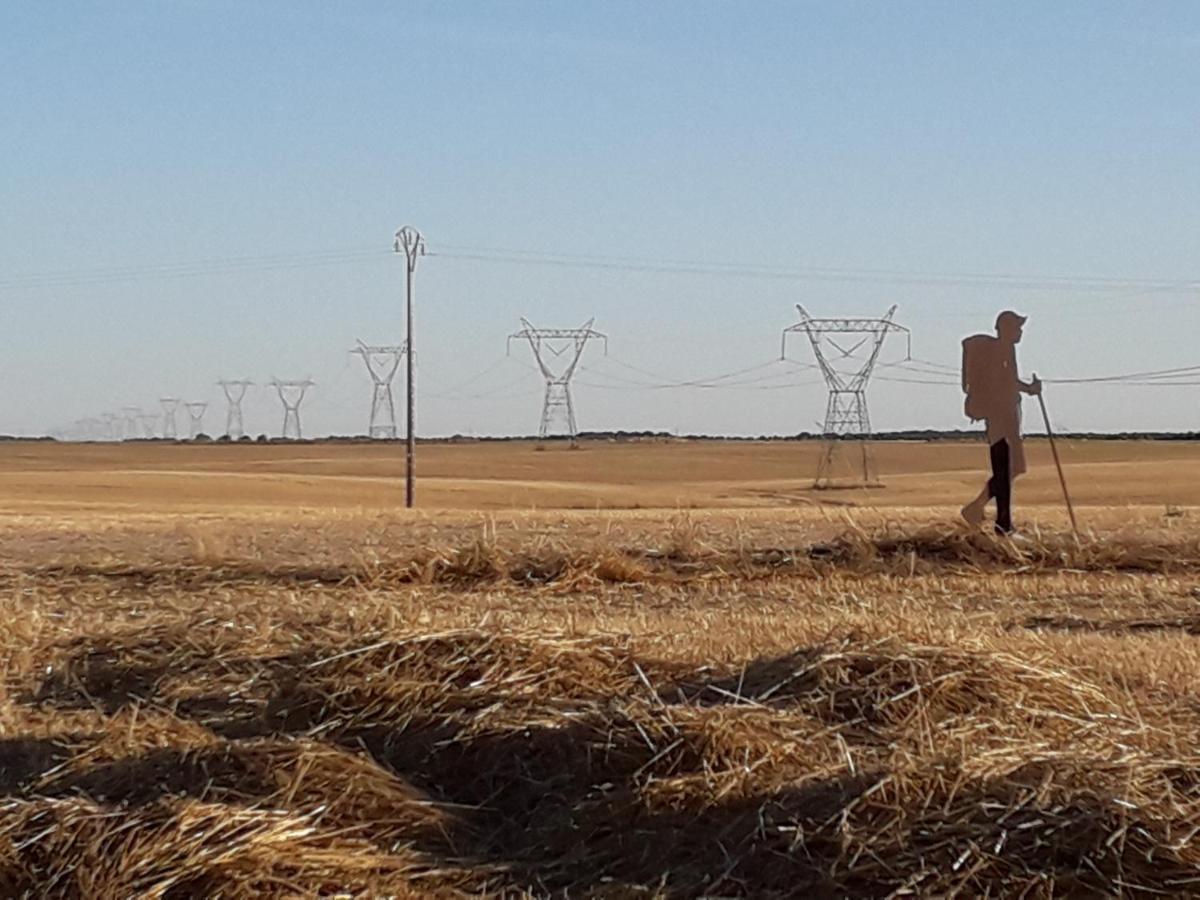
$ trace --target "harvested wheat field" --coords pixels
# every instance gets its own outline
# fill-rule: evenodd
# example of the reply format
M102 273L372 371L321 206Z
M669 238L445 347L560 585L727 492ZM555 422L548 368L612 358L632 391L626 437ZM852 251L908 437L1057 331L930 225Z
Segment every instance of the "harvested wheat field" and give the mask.
M979 486L982 445L881 445L882 490L815 493L806 488L814 445L691 443L533 449L527 444L422 447L422 511L397 509L400 447L327 445L249 447L0 445L0 660L0 897L531 896L535 897L1060 896L1200 894L1200 449L1187 444L1071 443L1063 448L1085 533L1070 535L1046 448L1034 443L1017 499L1026 540L1001 541L956 525L954 509Z

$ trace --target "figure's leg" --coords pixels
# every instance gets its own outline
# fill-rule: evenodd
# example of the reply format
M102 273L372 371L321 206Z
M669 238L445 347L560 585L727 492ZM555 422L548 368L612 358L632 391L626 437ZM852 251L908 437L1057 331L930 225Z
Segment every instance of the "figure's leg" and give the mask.
M978 496L962 508L960 513L965 521L973 527L979 527L983 521L986 504L995 494L993 489L994 475L985 484Z
M997 511L995 529L998 534L1010 534L1013 530L1011 515L1011 497L1012 483L1010 471L1010 459L1008 442L1002 439L991 446L990 451L993 476L989 482L989 490L996 499Z

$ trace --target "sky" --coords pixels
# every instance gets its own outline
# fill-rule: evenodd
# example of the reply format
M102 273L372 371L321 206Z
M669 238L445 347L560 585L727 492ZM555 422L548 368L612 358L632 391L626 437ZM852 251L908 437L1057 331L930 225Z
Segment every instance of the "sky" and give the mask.
M963 336L990 329L997 311L1012 308L1031 316L1019 354L1024 373L1066 379L1200 365L1200 5L1192 2L622 2L81 2L0 5L0 433L35 434L130 406L153 412L162 396L209 402L205 431L225 430L219 378L254 380L244 407L248 432L278 434L283 413L270 379L313 379L301 412L306 435L365 432L372 387L354 343L397 344L404 339L404 263L391 249L397 227L418 227L429 250L416 269L416 354L419 434L529 434L538 428L543 388L528 345L505 346L523 316L538 327L578 327L591 318L609 342L587 346L573 388L580 428L753 435L818 430L826 399L807 344L789 342L790 363L779 362L781 330L796 322L798 302L814 316L879 316L894 304L922 368L906 367L903 336L889 337L868 396L876 430L967 427L953 371ZM1046 402L1062 430L1200 429L1199 387L1058 383L1046 386ZM402 429L402 376L394 383Z

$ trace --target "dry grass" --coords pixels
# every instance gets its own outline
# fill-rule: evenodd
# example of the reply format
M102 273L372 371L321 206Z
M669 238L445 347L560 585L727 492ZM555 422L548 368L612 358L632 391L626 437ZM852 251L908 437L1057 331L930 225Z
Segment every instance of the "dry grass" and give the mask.
M817 515L466 518L266 517L229 523L15 521L1 529L0 895L42 897L558 895L618 897L1189 894L1200 891L1200 656L1192 645L1199 630L1200 537L1182 520L1144 511L1078 539L1048 527L1020 545L937 525L920 515Z

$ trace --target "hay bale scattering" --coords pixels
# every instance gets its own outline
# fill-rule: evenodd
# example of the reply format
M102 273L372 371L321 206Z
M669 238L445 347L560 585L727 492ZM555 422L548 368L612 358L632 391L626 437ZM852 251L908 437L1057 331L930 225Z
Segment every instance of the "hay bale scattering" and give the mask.
M806 601L833 582L852 596L891 590L908 617L918 603L946 603L947 585L1002 571L1027 579L1140 578L1146 570L1186 577L1200 558L1188 538L1107 546L1101 539L1053 537L1019 547L959 532L853 530L786 550L694 535L672 547L474 543L408 557L286 567L269 559L219 558L161 567L82 558L9 564L7 662L0 718L0 895L40 897L545 896L872 896L1184 894L1200 891L1200 718L1147 685L1116 691L1099 655L1080 665L1034 649L1044 640L1082 654L1078 636L963 611L945 628L976 628L970 641L933 641L940 623L891 636L862 627L874 619ZM762 653L728 652L706 660L697 635L669 634L639 605L667 590L700 623L708 606L768 594L769 626L812 636ZM612 627L550 627L563 610L603 622L642 623L640 637L620 637ZM476 625L434 627L471 615Z

